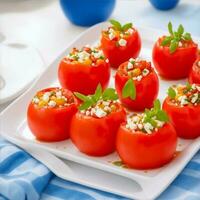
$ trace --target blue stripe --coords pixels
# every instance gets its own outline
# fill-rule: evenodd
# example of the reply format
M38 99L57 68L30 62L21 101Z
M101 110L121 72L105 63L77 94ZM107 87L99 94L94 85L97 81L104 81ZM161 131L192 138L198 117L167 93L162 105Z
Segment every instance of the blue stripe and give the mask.
M0 169L0 173L9 173L14 169L16 168L29 158L30 156L26 153L22 151L18 151L20 152L17 152L13 154L2 162L1 161Z
M44 192L46 194L56 197L60 198L64 200L66 199L69 200L74 200L78 199L83 200L96 200L91 196L89 195L79 191L75 190L67 189L67 190L61 187L51 184L49 184L47 188Z
M53 174L50 172L49 171L46 175L39 177L36 179L32 181L32 184L35 189L37 192L38 193L40 194L44 189L45 187L48 183Z
M192 161L190 161L188 165L187 164L186 168L191 169L198 171L200 171L200 164L196 162Z
M0 194L0 200L10 200L8 199L7 198Z
M173 185L175 185L176 186L184 189L198 194L199 192L200 194L200 180L197 178L189 176L182 174L180 174L175 180L172 184Z

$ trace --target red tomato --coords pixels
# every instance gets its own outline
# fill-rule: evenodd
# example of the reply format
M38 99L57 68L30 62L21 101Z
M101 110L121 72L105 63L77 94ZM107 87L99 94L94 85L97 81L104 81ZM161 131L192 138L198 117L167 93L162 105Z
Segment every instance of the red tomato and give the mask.
M154 70L151 66L149 62L143 61L142 62L142 68L146 68L150 70L150 72L147 76L143 77L140 81L134 80L133 81L135 85L136 89L136 97L134 101L130 98L123 98L122 95L122 91L124 86L129 78L125 69L127 65L127 62L124 63L120 65L117 71L115 78L115 87L118 94L119 98L123 105L129 109L137 111L141 111L145 109L146 108L151 108L155 99L157 98L159 87L159 82L158 77Z
M194 84L192 83L200 84L200 55L199 57L193 65L193 66L190 72L189 77L189 83Z
M126 117L126 113L121 105L118 105L119 107L117 111L113 112L106 116L102 118L98 118L91 116L86 116L86 115L79 112L78 111L74 117L73 116L70 132L70 134L72 141L80 151L89 155L94 156L104 156L111 153L115 150L115 143L117 131L121 123L125 121Z
M170 100L168 96L163 103L163 108L167 113L169 117L177 132L178 136L184 138L188 139L192 139L197 137L200 136L200 105L194 106L190 105L181 107L181 106L174 105Z
M187 47L178 47L176 51L174 53L170 53L169 51L169 47L167 46L161 46L161 43L163 38L159 38L157 42L155 44L153 50L152 57L154 65L160 75L165 78L170 79L179 79L188 77L190 71L194 62L197 58L198 52L197 44L193 43L195 42L190 42Z
M32 101L29 105L27 113L27 119L29 127L32 132L38 140L50 142L55 141L59 141L64 140L69 138L69 133L70 123L73 116L77 111L77 106L78 104L76 99L71 92L65 89L63 90L63 94L66 98L70 98L73 99L73 103L67 106L59 107L40 107L34 103ZM57 88L49 88L38 92L37 94L43 94L43 93L55 90Z
M109 60L110 63L113 68L118 68L119 65L127 60L132 57L134 58L138 57L139 54L141 49L141 39L139 34L137 30L135 28L134 31L130 36L126 38L127 43L126 46L117 46L116 43L117 42L114 38L114 40L110 40L108 36L103 33L102 32L101 43L101 47L104 53Z
M148 169L160 167L170 161L173 157L176 150L177 138L176 132L174 128L170 123L166 123L165 125L156 132L149 134L144 133L140 131L134 132L129 130L122 124L119 129L117 134L116 147L118 153L123 162L128 166L133 168L142 169Z
M60 83L63 88L66 88L74 92L78 92L82 93L86 95L94 93L97 86L99 82L104 90L107 86L110 78L110 68L109 63L108 63L104 61L103 60L97 63L96 66L92 66L80 63L73 63L69 61L64 58L59 65L58 76Z

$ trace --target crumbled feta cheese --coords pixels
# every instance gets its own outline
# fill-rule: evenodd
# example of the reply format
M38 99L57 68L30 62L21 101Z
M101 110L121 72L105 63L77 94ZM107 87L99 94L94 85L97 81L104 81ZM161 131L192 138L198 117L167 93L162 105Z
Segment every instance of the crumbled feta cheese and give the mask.
M50 93L49 92L47 92L45 93L44 94L42 98L44 102L45 101L48 102L49 100Z
M200 68L200 59L197 63L197 64Z
M198 95L199 94L195 93L192 98L191 101L193 103L195 103L196 102L198 98Z
M140 74L138 77L137 75L137 81L141 81L142 77Z
M139 117L137 116L133 116L135 117L132 117L133 122L135 122L139 121Z
M109 59L106 59L105 62L108 63L109 63Z
M78 53L79 61L82 62L80 61L84 61L88 59L89 59L90 55L88 52L84 51Z
M184 95L182 96L181 96L177 99L179 100L181 105L186 105L190 102L187 101L187 97Z
M36 97L34 97L32 101L37 104L39 103L39 99Z
M197 86L196 84L196 88L200 93L200 86Z
M137 125L140 130L143 129L143 125L141 124L139 124Z
M162 127L164 124L164 122L163 121L155 120L157 124L158 127Z
M179 42L178 46L181 47L183 46L182 42Z
M143 77L144 76L148 75L149 71L148 69L144 69L142 72Z
M108 36L110 40L113 40L115 38L115 34L111 32L111 34L110 32Z
M126 32L130 34L133 34L134 30L131 28L129 28Z
M62 96L62 92L61 91L57 91L56 93L56 97L59 98Z
M90 115L90 111L87 110L85 113L87 117L88 116Z
M133 123L129 123L130 130L131 129L136 130L137 129L137 125Z
M108 114L106 112L101 109L96 109L95 114L96 116L100 118L106 116Z
M144 126L144 128L147 133L151 133L151 131L155 128L149 123L145 123Z
M135 59L131 58L130 57L129 62L134 63L135 61Z
M110 103L106 101L103 101L103 105L106 106L108 106Z
M56 106L56 102L52 100L50 101L49 101L48 105L51 107L55 107Z
M99 57L104 56L103 51L101 50L97 52L93 52L92 55L96 58L101 58Z
M126 46L127 42L125 39L120 39L118 42L120 46Z
M133 69L133 64L130 62L128 62L127 69Z

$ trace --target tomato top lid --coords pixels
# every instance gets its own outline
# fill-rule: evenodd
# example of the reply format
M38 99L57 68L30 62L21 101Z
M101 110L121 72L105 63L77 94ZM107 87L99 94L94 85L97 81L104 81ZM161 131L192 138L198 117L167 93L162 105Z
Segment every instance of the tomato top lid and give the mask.
M127 23L123 25L120 22L113 19L109 20L109 21L111 24L111 26L107 28L109 29L103 31L103 33L110 41L114 41L116 42L116 46L126 46L127 44L127 39L135 32L135 28L134 30L132 23Z
M80 93L76 92L74 93L76 97L80 99L82 102L82 103L79 107L80 112L88 116L93 116L99 118L105 117L106 116L113 112L117 111L119 108L119 103L117 102L118 96L116 92L113 88L108 88L103 91L101 85L99 84L96 89L95 93L92 95L90 95L86 96Z
M178 48L186 48L194 44L194 43L192 39L191 34L187 32L184 32L184 28L181 23L176 31L174 31L173 28L172 24L170 21L168 24L168 30L169 34L168 36L164 36L161 40L160 46L167 46L169 47L169 51L172 55L177 49Z
M100 48L101 47L91 47L88 45L87 45L80 49L74 48L73 48L69 54L65 57L64 62L65 60L74 64L79 63L91 66L95 66L100 62L104 61L108 63L109 62L106 58L103 52Z
M125 126L128 130L133 131L133 132L140 131L146 134L150 134L154 132L163 127L165 123L169 121L168 117L166 113L166 112L161 109L161 105L159 100L155 100L154 103L154 107L149 110L150 109L146 109L144 113L133 114L128 117Z
M177 106L182 106L180 107L191 105L196 106L200 104L200 86L196 84L194 84L190 85L189 83L186 85L174 85L168 89L168 96L171 102Z
M70 105L75 103L74 97L73 94L66 90L61 88L51 88L44 90L40 91L36 94L32 100L32 103L36 105L40 108L61 108L70 106Z

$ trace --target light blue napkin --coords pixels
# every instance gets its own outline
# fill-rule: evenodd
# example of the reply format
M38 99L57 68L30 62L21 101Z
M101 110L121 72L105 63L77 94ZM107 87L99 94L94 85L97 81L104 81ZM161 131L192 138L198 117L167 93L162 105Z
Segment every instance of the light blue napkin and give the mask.
M63 180L57 177L50 172L47 167L38 162L27 153L21 149L10 143L4 140L0 139L0 200L39 200L37 199L46 200L115 200L126 200L127 198L122 197L112 194L80 185L78 184ZM171 200L175 199L184 200L200 200L200 150L196 155L190 162L183 171L163 194L157 199L161 200Z

